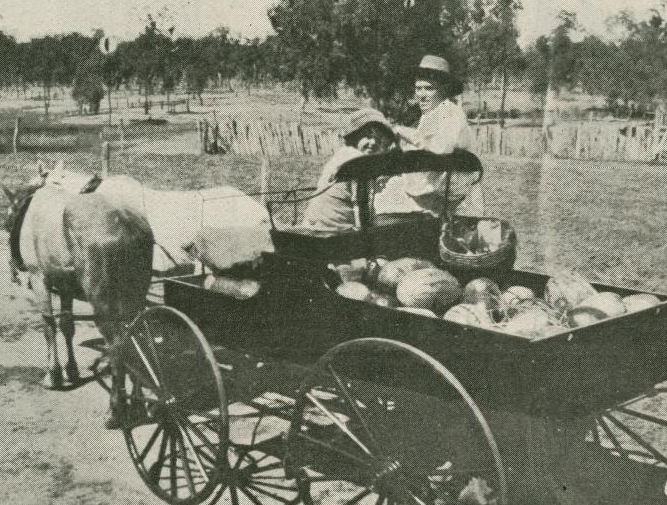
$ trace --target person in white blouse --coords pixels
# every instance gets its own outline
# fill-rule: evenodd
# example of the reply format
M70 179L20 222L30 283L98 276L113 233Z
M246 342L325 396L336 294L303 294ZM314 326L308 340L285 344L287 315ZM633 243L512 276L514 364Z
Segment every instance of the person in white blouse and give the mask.
M403 150L416 149L424 149L439 154L451 153L456 149L470 149L471 133L464 110L455 98L463 92L463 84L450 70L448 62L442 57L427 55L422 60L417 70L415 82L415 92L422 114L417 129L397 125L394 130L400 141ZM436 215L442 215L443 213L476 216L484 216L484 200L479 173L453 173L451 177L447 206L445 210L446 173L426 172L403 175L404 191L423 209Z

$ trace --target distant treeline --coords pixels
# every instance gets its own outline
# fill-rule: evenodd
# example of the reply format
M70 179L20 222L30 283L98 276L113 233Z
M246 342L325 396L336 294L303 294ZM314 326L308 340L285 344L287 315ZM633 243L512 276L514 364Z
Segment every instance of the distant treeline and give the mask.
M572 36L579 28L573 13L561 11L557 28L522 50L517 41L516 12L522 8L519 0L304 0L280 0L268 13L276 34L262 40L233 39L224 26L202 38L174 37L174 27L163 27L150 16L144 31L133 40L123 42L108 56L100 50L101 30L90 36L74 33L44 37L20 43L0 31L0 86L20 94L35 85L42 87L45 111L47 115L54 86L69 86L78 103L93 112L98 110L107 90L131 85L146 95L145 108L149 107L148 95L158 91L170 96L178 86L184 86L191 98L200 98L207 86L231 87L232 81L251 85L270 82L298 82L303 98L334 96L342 83L372 100L375 105L396 119L409 118L413 71L423 53L438 53L448 58L454 70L476 94L478 110L483 108L484 94L491 84L503 90L498 117L501 121L508 115L505 111L506 93L510 85L544 97L548 90L576 89L607 98L610 106L634 104L648 110L667 93L667 23L656 10L646 20L637 21L625 12L608 21L616 36L611 43L591 34L576 42Z

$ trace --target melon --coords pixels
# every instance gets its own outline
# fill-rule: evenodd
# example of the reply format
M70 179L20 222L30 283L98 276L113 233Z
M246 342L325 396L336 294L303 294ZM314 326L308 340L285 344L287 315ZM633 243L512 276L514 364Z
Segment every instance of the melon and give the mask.
M544 298L547 303L554 308L562 312L578 305L588 298L598 293L589 282L578 273L570 271L565 271L556 274L548 280L545 289Z
M567 314L570 327L580 327L596 323L608 317L606 313L596 308L581 306L579 307L568 310Z
M370 289L362 283L353 281L341 283L336 289L336 292L340 295L346 298L354 300L363 301L369 301L372 295Z
M396 297L389 295L375 292L371 292L371 296L368 301L373 304L383 307L392 308L399 307L400 303Z
M432 262L425 260L413 258L402 258L396 260L390 261L381 266L377 278L377 286L385 291L393 293L406 273L417 270L427 268L436 268Z
M493 327L494 324L490 316L483 305L479 304L472 304L462 303L452 307L444 314L443 319L452 322L460 324L487 327Z
M433 318L437 318L437 315L432 311L427 309L412 307L396 307L397 310L410 313L424 316Z
M534 337L539 335L550 326L552 321L550 315L547 311L536 306L521 312L515 316L506 323L500 327L503 331L517 335Z
M569 331L569 328L559 325L549 326L544 328L540 331L540 335L536 335L537 337L544 338L550 337L555 335Z
M586 299L576 307L586 307L598 310L604 313L608 317L614 317L626 313L626 308L620 295L612 292L601 292Z
M259 292L261 285L258 281L251 279L238 279L227 276L223 276L207 275L203 283L204 288L240 300L246 300L254 296Z
M634 312L642 310L653 307L661 303L659 299L655 295L649 294L640 293L624 297L622 300L627 312Z
M461 288L456 278L447 272L436 268L424 268L419 270L408 272L404 274L396 289L396 297L404 306L422 308L432 310L443 310L453 305L461 298Z
M535 293L529 288L522 286L512 286L506 289L501 295L501 300L502 304L506 307L511 307L515 306L524 300L529 300L535 298Z
M487 278L480 278L470 281L464 288L463 292L462 303L475 304L480 303L484 304L487 310L496 310L500 307L501 291L498 285L493 281Z

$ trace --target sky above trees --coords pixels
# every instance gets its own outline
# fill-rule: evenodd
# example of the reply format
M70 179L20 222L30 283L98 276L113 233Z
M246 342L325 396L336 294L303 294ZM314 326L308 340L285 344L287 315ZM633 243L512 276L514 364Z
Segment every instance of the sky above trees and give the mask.
M222 25L228 26L232 34L251 38L271 32L271 26L265 11L277 0L40 0L2 0L0 4L0 30L14 36L20 41L45 35L77 31L84 34L91 34L94 29L101 28L107 33L126 39L134 39L144 28L147 15L160 12L170 17L179 34L193 36L205 35ZM643 18L650 8L663 9L664 0L523 0L523 9L518 15L519 41L523 46L556 27L558 11L568 10L576 13L579 24L587 32L603 35L605 31L605 19L627 9Z

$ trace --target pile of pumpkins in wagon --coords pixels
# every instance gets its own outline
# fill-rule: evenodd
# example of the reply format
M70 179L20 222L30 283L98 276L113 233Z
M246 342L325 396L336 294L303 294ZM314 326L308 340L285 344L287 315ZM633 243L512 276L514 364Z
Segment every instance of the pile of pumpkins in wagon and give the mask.
M579 274L573 271L561 271L548 280L541 298L529 287L517 285L502 290L496 282L487 278L477 278L462 287L456 277L427 260L415 258L403 258L390 261L378 258L373 260L359 259L340 265L328 265L339 275L341 283L336 287L336 292L343 297L401 311L405 311L466 325L485 328L531 338L545 337L612 317L649 308L659 304L660 300L652 294L635 294L624 297L612 292L599 292Z

